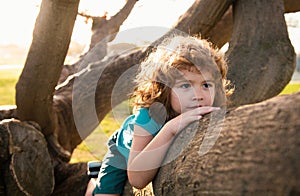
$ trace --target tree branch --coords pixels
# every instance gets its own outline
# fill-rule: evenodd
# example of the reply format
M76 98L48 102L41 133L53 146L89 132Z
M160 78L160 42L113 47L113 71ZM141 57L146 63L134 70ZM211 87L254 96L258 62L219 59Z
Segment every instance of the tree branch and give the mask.
M168 195L238 195L264 195L268 194L273 195L283 195L294 194L296 195L300 193L300 161L299 157L300 149L300 143L298 138L300 137L300 124L299 117L300 105L294 103L299 103L300 99L300 93L291 95L281 96L256 104L240 107L227 112L224 122L220 121L216 121L212 118L207 118L200 121L199 129L195 130L195 134L190 140L186 138L186 134L190 134L190 131L184 131L177 138L169 150L167 159L171 158L172 162L162 167L153 183L155 196ZM199 153L205 137L210 138L206 135L217 129L221 129L216 141L210 150L205 154L201 156ZM182 143L187 144L178 150L178 148ZM174 151L177 156L174 158Z

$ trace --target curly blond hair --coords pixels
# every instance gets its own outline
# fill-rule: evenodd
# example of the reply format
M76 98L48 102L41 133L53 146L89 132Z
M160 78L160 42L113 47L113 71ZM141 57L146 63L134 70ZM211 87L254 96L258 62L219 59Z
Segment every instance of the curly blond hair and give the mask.
M161 103L167 109L167 119L171 119L177 115L171 106L170 99L171 89L180 75L179 70L185 70L201 73L201 70L205 70L211 72L216 84L216 94L213 106L222 106L226 105L227 98L232 92L232 90L228 88L229 82L226 78L227 70L227 64L222 53L217 49L213 47L211 43L204 39L191 36L173 36L166 39L141 63L139 72L135 80L136 84L137 84L132 95L134 99L133 104L134 108L136 109L141 107L148 108L155 102Z

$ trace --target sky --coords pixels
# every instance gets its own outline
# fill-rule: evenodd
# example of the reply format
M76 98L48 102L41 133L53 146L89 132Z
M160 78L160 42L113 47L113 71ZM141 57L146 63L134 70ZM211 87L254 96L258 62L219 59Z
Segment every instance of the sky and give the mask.
M35 20L38 14L41 0L0 0L0 24L1 28L0 33L0 45L5 45L14 44L28 49L31 43L32 36ZM169 28L176 22L180 15L184 13L195 0L139 0L136 4L128 18L121 27L120 32L125 32L138 27L153 26L162 27L161 30ZM124 4L126 0L81 0L79 8L79 12L86 12L87 14L96 16L103 15L106 10L108 15L114 15ZM78 16L75 25L73 33L72 40L79 43L88 45L90 38L90 28L91 22L86 23L85 18ZM290 26L298 26L296 27L289 27L290 37L297 53L300 53L300 12L286 15L286 18L289 22ZM156 36L149 38L154 40Z
M0 45L8 44L29 45L31 42L35 20L38 14L41 0L0 0L0 23L1 27L0 36ZM134 28L140 26L149 26L154 25L159 26L170 27L182 13L184 13L193 2L193 0L139 0L135 6L127 21L122 25L121 30L125 30L129 28ZM113 15L124 5L125 1L123 0L81 0L79 8L79 11L95 16L103 15L106 10L109 15ZM86 24L85 22L85 18L78 16L74 29L74 34L72 39L82 43L84 43L90 39L89 35L90 33L90 23ZM171 11L166 14L166 10L171 10Z

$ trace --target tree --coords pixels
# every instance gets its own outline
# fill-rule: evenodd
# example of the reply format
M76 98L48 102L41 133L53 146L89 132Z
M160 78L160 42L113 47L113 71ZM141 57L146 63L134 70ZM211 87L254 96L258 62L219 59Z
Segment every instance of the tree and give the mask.
M47 180L53 185L47 188L46 193L61 194L82 194L88 179L82 174L86 171L85 164L78 164L72 165L67 163L74 148L81 142L82 138L77 131L78 127L72 114L88 110L83 103L95 98L95 108L97 119L90 121L81 121L86 131L83 135L87 136L111 109L110 102L113 85L124 72L142 60L156 43L145 49L137 49L131 52L101 60L104 55L97 57L88 54L94 50L103 50L107 41L98 43L104 36L99 39L93 39L105 31L111 35L118 31L118 26L108 25L107 21L99 24L106 24L105 28L113 27L114 31L108 31L101 25L94 30L90 51L82 57L80 61L71 66L62 66L70 40L79 1L55 1L43 0L41 10L36 23L32 45L28 54L24 69L17 85L17 114L15 109L3 112L3 118L16 117L22 121L12 120L1 121L1 140L5 144L1 156L1 164L5 171L2 175L13 180L9 181L4 180L0 181L0 191L7 193L31 193L33 189L41 189L23 184L24 176L16 176L14 170L8 168L18 168L18 164L12 161L10 157L18 154L18 148L25 149L30 143L19 146L24 141L22 137L18 137L20 130L35 130L28 137L35 141L41 131L46 139L40 144L47 146L49 151L35 151L36 148L28 148L34 152L39 152L36 157L47 157L53 162L47 164L48 172ZM173 33L177 30L192 34L198 34L211 40L222 40L214 43L219 46L229 39L230 30L223 34L216 34L212 32L221 32L220 27L231 12L231 4L233 8L233 26L228 55L230 70L230 78L236 87L236 94L233 98L231 107L263 101L278 94L290 79L295 65L295 55L288 36L283 18L284 11L290 11L289 6L295 11L300 10L300 1L282 0L263 1L251 0L242 1L208 0L197 0L191 7L178 21L168 33ZM256 127L248 126L247 132L243 132L243 137L250 138L252 142L246 144L244 148L238 149L239 138L235 136L247 122L240 124L238 117L247 117L250 112L253 116L250 120L257 120L261 117L261 127L268 127L267 120L270 116L266 114L263 117L253 111L261 111L269 108L271 114L280 113L294 117L297 110L284 110L279 107L284 102L280 99L246 107L247 109L233 109L226 115L225 128L232 124L236 125L232 135L221 132L222 137L214 146L212 153L232 151L231 158L236 153L249 155L248 158L255 161L254 156L263 157L256 150L253 133ZM191 155L198 150L193 144L201 141L201 133L206 129L205 124L198 128L195 137L187 147L191 149L190 154L184 150L173 163L164 166L154 183L156 195L169 193L169 189L178 188L176 193L184 193L185 187L192 185L197 188L187 188L187 194L194 190L198 193L209 190L223 190L221 182L218 189L213 189L210 182L197 181L197 176L187 180L183 172L171 173L170 177L163 175L165 171L176 167L176 171L182 171L198 158ZM241 191L252 192L256 189L251 189L246 185L256 186L254 179L263 179L254 174L248 178L244 177L240 172L248 172L246 165L239 166L235 164L236 172L231 172L230 179L241 177L244 184L230 190L240 193ZM221 160L221 156L215 156L208 154L200 158L202 162L195 167L195 173L199 173L204 170L215 179L222 176L217 168L225 170L223 165L219 166L209 161L212 157ZM299 124L292 124L285 128L292 133L286 136L290 146L295 146L288 155L290 157L298 155L296 150L299 143L292 138L298 134ZM294 167L288 175L284 175L278 184L283 187L285 179L295 178L299 159L292 159L292 162L286 161L278 162L282 168ZM125 20L136 0L128 0L124 10L119 13ZM126 99L126 95L131 85L128 81L119 93L117 103ZM38 165L31 153L23 155L21 160L27 160L29 164L33 162ZM297 193L300 182L295 179L290 189L290 193ZM270 162L258 163L259 171L265 171ZM228 144L222 150L222 142L232 141L226 138L232 138L234 148ZM276 150L274 157L267 157L267 161L278 160L280 157ZM267 132L267 136L271 136L273 128L281 124L276 122ZM272 152L270 141L266 139L259 144L268 146ZM278 141L282 135L282 131L274 136L274 141ZM79 98L77 104L73 105L72 94ZM293 94L288 100L297 101L299 96ZM243 157L237 156L236 163L243 161ZM81 187L72 193L70 187ZM244 153L248 147L253 153ZM265 82L274 76L273 82ZM93 83L76 82L90 80ZM36 179L41 176L37 174L31 179ZM277 173L270 179L275 179L278 175L278 169ZM131 192L128 184L126 193ZM101 79L95 73L101 72ZM55 29L51 34L43 34ZM39 124L25 122L31 120ZM277 45L273 49L270 43ZM73 75L76 69L79 69L77 74ZM197 186L200 182L206 185ZM95 21L103 21L96 17ZM273 189L277 194L280 190ZM252 78L257 78L254 84ZM15 138L12 143L9 138ZM167 186L165 190L161 185ZM288 149L279 148L283 151Z
M299 195L300 191L299 187L300 161L299 157L300 149L300 143L298 139L300 135L299 113L300 109L298 103L300 99L300 93L292 95L280 96L263 102L252 105L243 106L229 111L226 115L226 119L222 123L222 118L215 117L211 119L204 119L200 124L199 128L187 130L179 135L172 146L169 150L166 160L178 156L175 160L162 167L155 180L153 185L155 195ZM207 145L202 145L207 134L209 134L209 125L212 132L219 129L223 129L219 133L218 138L211 149L205 154L200 152L211 146ZM221 114L213 114L217 116Z

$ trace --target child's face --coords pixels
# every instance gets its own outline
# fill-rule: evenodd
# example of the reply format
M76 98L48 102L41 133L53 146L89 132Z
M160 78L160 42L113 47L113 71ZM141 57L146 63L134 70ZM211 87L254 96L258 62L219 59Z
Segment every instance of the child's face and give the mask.
M212 106L214 100L215 94L215 84L211 74L207 71L203 71L200 73L191 72L187 70L181 70L183 77L179 79L176 79L175 84L172 89L171 96L171 105L174 111L180 114L198 107L208 106Z

